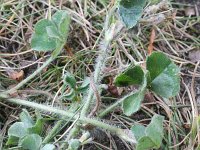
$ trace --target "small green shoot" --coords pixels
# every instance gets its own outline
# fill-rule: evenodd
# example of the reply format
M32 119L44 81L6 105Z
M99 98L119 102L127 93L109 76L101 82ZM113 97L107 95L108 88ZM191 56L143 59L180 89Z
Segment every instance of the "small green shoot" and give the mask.
M84 92L88 89L90 81L88 77L86 77L82 84L82 85L79 86L75 83L77 82L73 74L69 73L70 72L65 72L64 76L63 77L63 86L62 90L63 96L66 100L70 100L74 101L79 100L79 94L84 93L86 93ZM66 95L64 92L67 88L69 85L70 90Z
M38 112L36 113L37 117L37 120L34 122L31 117L29 113L24 109L23 108L23 112L20 114L20 118L21 122L15 122L8 130L8 135L9 137L7 141L6 145L19 145L17 146L24 148L22 149L35 150L40 150L40 149L42 146L42 139L40 135L44 124L44 120ZM55 146L51 144L50 144L47 145L53 147Z

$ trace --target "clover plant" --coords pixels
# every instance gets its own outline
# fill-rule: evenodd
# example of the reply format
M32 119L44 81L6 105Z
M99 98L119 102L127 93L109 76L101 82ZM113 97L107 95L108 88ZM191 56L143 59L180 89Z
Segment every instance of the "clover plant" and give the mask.
M50 150L55 149L54 145L49 143L56 134L62 130L63 123L73 122L73 126L66 142L62 145L65 149L72 150L76 150L82 145L91 141L90 135L84 136L85 134L79 139L75 137L81 130L77 127L91 125L109 131L115 134L128 142L135 144L137 150L155 149L159 149L162 143L163 135L163 129L164 117L159 115L154 115L150 123L146 127L141 124L135 124L129 129L124 129L111 125L100 119L114 109L120 104L124 114L129 116L139 111L146 92L149 90L163 98L166 99L176 96L180 89L180 84L179 69L163 52L154 52L146 58L146 68L142 67L136 63L137 64L132 64L121 73L116 76L114 83L116 86L123 87L134 85L139 85L138 91L132 91L110 106L109 106L99 113L99 104L91 111L95 98L100 104L101 91L103 86L100 83L105 65L110 52L110 46L112 42L121 32L124 27L129 30L137 24L142 16L143 9L146 4L146 0L118 0L113 8L109 11L106 19L104 35L94 70L90 77L85 80L81 86L78 86L74 75L65 70L63 76L63 84L61 90L63 100L69 100L72 104L78 100L80 100L80 104L77 111L65 110L28 101L9 97L9 95L23 86L39 73L54 60L57 58L66 42L70 26L70 15L67 11L61 10L57 11L50 19L43 19L37 22L34 28L34 33L32 37L31 44L32 49L39 52L52 52L50 58L39 68L36 71L13 88L4 92L0 93L0 99L9 102L56 114L61 118L44 139L41 136L44 120L39 113L36 114L37 118L35 122L25 109L20 115L20 122L15 122L8 130L8 136L7 145L16 145L23 149L36 150ZM114 15L116 8L120 19L117 19ZM66 89L70 89L70 91L66 93ZM81 93L85 96L80 97ZM88 115L90 110L92 114Z

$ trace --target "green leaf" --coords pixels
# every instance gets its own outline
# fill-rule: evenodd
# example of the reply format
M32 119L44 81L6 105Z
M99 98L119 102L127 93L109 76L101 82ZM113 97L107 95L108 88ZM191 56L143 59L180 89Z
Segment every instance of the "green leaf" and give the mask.
M130 65L124 72L118 75L115 79L114 84L117 86L127 86L135 84L140 84L138 85L142 84L143 80L144 73L141 67L139 66Z
M6 145L17 145L19 140L19 138L14 136L9 136L8 141L7 139Z
M148 150L153 148L156 149L160 148L162 142L163 136L163 125L164 117L159 115L154 115L149 125L145 128L145 127L141 125L133 126L131 129L135 136L138 142L137 147L136 145L136 150Z
M52 17L52 20L44 19L41 20L36 23L35 28L35 32L33 35L31 42L31 46L33 50L42 51L51 51L55 49L56 49L57 46L60 45L60 41L65 42L69 30L70 18L70 17L67 11L59 10L61 11L57 11Z
M47 144L43 147L42 148L41 150L54 150L55 148L56 147L52 144Z
M69 93L62 96L66 98L64 99L70 100L74 100L74 99L76 96L76 91L75 93L74 89L71 89Z
M139 90L137 92L133 92L127 96L125 96L122 104L122 108L125 115L129 116L136 112L140 109L141 105L142 100L143 101L146 89L147 83L146 75L143 75L143 83Z
M33 50L42 51L50 51L55 49L56 47L56 42L55 38L50 38L48 35L47 30L46 28L50 26L55 26L52 22L46 19L41 19L43 20L38 21L35 26L35 33L33 35L31 42L31 46Z
M131 131L132 131L137 141L142 137L145 136L145 127L143 125L137 124L131 127Z
M78 139L72 139L68 142L69 144L68 150L78 150L79 147L81 143L80 142Z
M127 28L131 28L135 26L136 25L138 20L140 19L142 15L143 7L145 6L146 2L146 0L121 0L120 2L118 11L122 21L123 21Z
M70 18L71 18L67 11L63 10L60 10L56 12L52 17L52 21L56 24L59 31L59 35L60 33L64 39L67 35L69 31Z
M48 26L47 28L46 26L47 33L50 38L53 38L61 40L60 37L61 36L58 32L56 27L54 26Z
M13 136L21 138L28 134L28 128L27 130L28 126L27 126L22 122L17 122L13 124L8 130L8 134L9 138L11 136Z
M159 115L154 115L152 119L150 124L147 126L146 130L146 134L153 142L155 146L156 149L157 147L157 150L160 146L162 142L163 136L164 136L163 133L163 125L164 117Z
M69 85L71 88L75 89L76 87L76 80L74 76L72 76L74 75L68 72L65 72L63 80L65 85Z
M136 150L148 150L154 148L155 148L155 146L151 139L149 137L145 136L141 138L138 142L137 147L136 145Z
M144 99L144 92L146 91L142 91L140 90L134 93L132 93L126 97L124 99L122 107L123 111L125 115L129 116L136 112L140 109L142 100Z
M151 79L152 81L164 71L171 63L171 61L167 56L160 52L154 52L149 56L147 58L147 69L150 73Z
M151 80L150 85L150 89L156 93L157 94L163 97L168 98L175 96L179 91L180 89L180 85L179 68L166 56L162 53L158 52L153 52L152 55L147 58L147 69L150 73Z
M35 114L36 112L36 116L37 118L35 123L33 127L32 125L32 127L28 129L30 133L40 134L39 135L43 132L42 131L45 119L43 118L42 117L39 111L36 110Z
M34 125L34 121L32 119L30 115L26 109L23 109L23 112L20 113L20 120L28 127L32 127Z
M28 130L30 133L41 134L44 122L44 120L42 117L41 119L37 119L36 123L35 124L35 125L30 128L28 128Z
M21 145L24 149L33 150L39 150L42 143L42 139L39 135L35 134L32 134L28 135L22 139L20 140L19 145L20 147Z
M80 93L81 93L85 92L88 88L90 84L90 78L88 77L86 77L83 82L82 85L77 88L77 92Z

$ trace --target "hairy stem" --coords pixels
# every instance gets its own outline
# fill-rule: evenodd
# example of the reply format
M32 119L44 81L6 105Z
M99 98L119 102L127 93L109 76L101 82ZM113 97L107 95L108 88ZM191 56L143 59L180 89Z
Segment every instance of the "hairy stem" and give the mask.
M99 112L101 113L97 116L101 118L103 117L107 114L112 111L119 105L123 102L124 98L123 98L119 100L118 101L111 105L101 112Z
M7 98L0 94L0 100L5 100L3 101L14 103L16 104L25 106L41 110L42 111L44 111L54 113L64 117L64 116L68 118L73 118L72 121L76 119L79 119L80 122L90 124L101 128L109 131L117 135L127 141L135 143L136 142L135 139L130 138L129 136L125 134L124 130L110 125L98 120L85 117L80 116L77 114L72 113L68 111L64 110L57 109L52 107L40 104L37 103L24 100L12 98Z
M57 121L53 128L52 129L48 134L43 141L44 144L45 142L45 144L50 142L52 138L56 135L65 127L66 127L67 124L72 120L73 120L74 116L71 117L71 118L64 116L60 119L62 120ZM73 114L75 115L78 113L76 112ZM65 121L68 120L67 122Z
M66 139L65 138L65 142L63 142L63 143L60 147L60 149L66 149L66 148L68 145L68 141L72 138L76 136L80 131L80 127L77 125L75 125L70 131Z
M54 136L58 133L58 130L59 132L62 127L65 121L61 120L59 120L53 128L44 139L43 142L43 144L49 143Z
M102 68L104 67L106 60L106 58L108 51L107 52L110 42L105 42L98 57L97 59L97 63L95 67L94 76L94 82L95 86L97 84L99 79L100 79L101 71L102 73ZM81 116L86 116L87 112L88 112L89 108L94 96L94 91L92 87L90 86L86 100L86 102L82 109L81 114Z
M110 20L112 16L116 9L116 5L114 5L110 11L107 14L105 23L103 31L104 29L105 31L105 37L103 41L102 42L102 47L100 47L100 52L98 57L96 61L97 61L97 64L95 65L94 78L94 85L97 85L98 83L101 79L100 75L101 75L103 67L104 67L108 53L108 49L110 44L113 39L114 36L113 31L115 30L111 29L110 28ZM88 93L88 95L86 99L86 102L83 107L81 112L81 116L86 116L87 112L90 110L90 106L94 96L94 92L91 86L90 87ZM108 33L109 31L109 35ZM98 86L97 87L98 89Z

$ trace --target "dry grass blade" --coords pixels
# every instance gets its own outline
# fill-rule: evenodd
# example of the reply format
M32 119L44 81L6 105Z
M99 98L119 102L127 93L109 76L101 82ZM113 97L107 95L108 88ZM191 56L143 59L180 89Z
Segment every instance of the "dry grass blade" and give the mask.
M198 120L200 108L200 65L199 67L200 29L199 16L200 4L198 0L178 0L170 1L163 0L158 3L153 5L149 3L143 13L143 17L136 27L127 31L123 30L117 37L115 42L110 45L110 55L105 66L110 70L103 73L101 83L109 85L107 79L114 77L131 63L143 65L147 56L151 54L153 50L163 52L172 59L180 68L181 82L181 90L178 96L168 99L164 99L151 93L145 99L139 112L129 117L123 115L120 107L105 117L109 123L126 129L131 127L135 123L139 123L143 125L148 125L153 114L159 114L165 116L165 120L164 125L165 131L162 149L195 149L200 143L199 124ZM114 0L110 1L98 0L71 1L57 0L53 1L21 0L3 0L0 7L0 92L4 91L17 84L17 82L29 76L43 64L50 55L50 52L42 53L33 51L30 47L30 41L34 26L39 19L51 17L47 15L53 13L60 9L68 10L72 17L72 22L70 26L69 38L66 42L64 49L57 59L54 61L13 96L17 98L22 97L31 101L35 101L56 107L72 111L76 111L80 107L80 101L76 103L77 105L70 106L72 102L63 97L62 84L62 72L66 70L73 74L77 80L77 86L81 85L85 77L90 75L95 68L95 60L99 53L99 48L103 45L100 42L104 36L104 21L108 12L115 4ZM98 138L99 134L95 129L94 141L81 147L84 149L127 149L134 150L133 146L115 137L109 133L105 136L101 136L105 139ZM6 131L13 120L13 115L18 116L23 106L18 107L9 103L0 102L0 126L1 134L0 149L4 149L7 138ZM123 88L121 95L117 93L114 99L107 89L100 95L95 83L91 80L91 85L93 89L94 95L93 99L96 99L96 104L88 117L93 117L95 113L116 101L123 95L132 91L134 87ZM65 136L74 126L75 122L70 125L65 127L60 133L60 138L52 140L59 145L65 141ZM56 116L53 116L47 113L42 113L43 116L47 116L52 120L45 124L51 129L54 125ZM81 93L78 98L81 100L85 95ZM43 135L48 134L46 128ZM117 16L113 16L114 21ZM102 3L106 4L104 8ZM33 113L30 114L34 117Z

